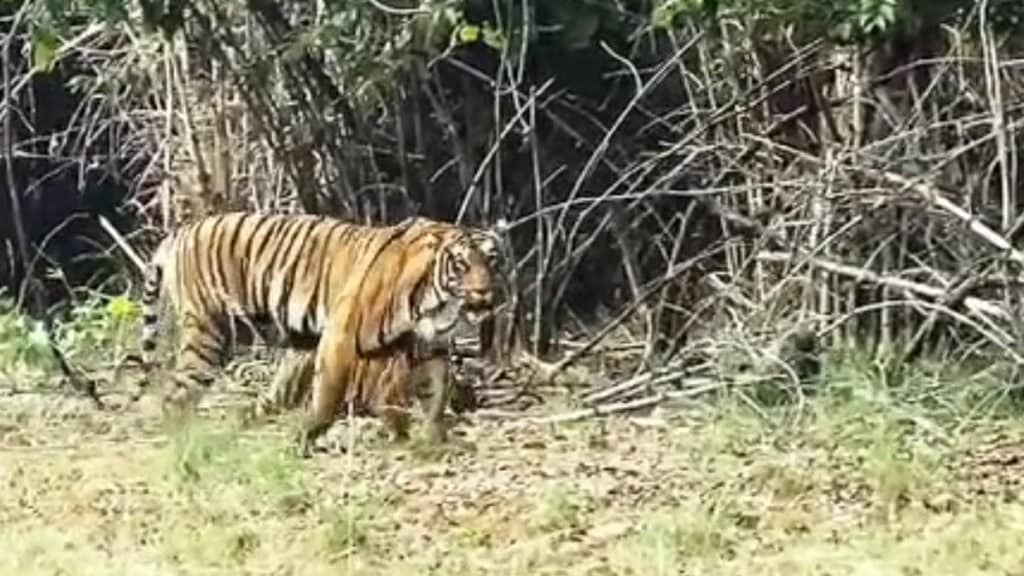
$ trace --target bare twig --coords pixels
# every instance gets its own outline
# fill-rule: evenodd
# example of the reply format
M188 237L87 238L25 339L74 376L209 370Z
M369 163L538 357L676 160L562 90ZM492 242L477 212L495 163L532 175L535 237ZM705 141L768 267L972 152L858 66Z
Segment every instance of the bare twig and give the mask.
M535 423L544 424L552 424L573 422L593 417L599 417L652 408L664 401L665 396L659 393L654 395L614 404L601 405L546 417L532 419Z
M97 218L101 226L110 236L118 246L135 266L137 270L140 274L144 274L146 270L146 266L145 262L105 216L101 215Z
M802 260L811 265L826 271L848 277L856 281L872 283L907 291L932 298L941 298L947 295L947 290L893 276L881 275L870 270L827 260L823 258L809 257ZM1000 305L973 297L964 297L963 302L965 307L972 312L988 316L995 316L1008 319L1009 315ZM792 254L766 251L757 254L756 259L766 262L787 263L797 261Z

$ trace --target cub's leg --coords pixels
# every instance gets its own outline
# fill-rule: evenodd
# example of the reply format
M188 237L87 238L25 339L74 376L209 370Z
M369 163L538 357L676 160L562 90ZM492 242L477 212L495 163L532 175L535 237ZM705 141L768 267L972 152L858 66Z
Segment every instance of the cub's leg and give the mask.
M284 410L294 408L307 403L311 395L313 384L316 361L316 353L289 351L276 372L269 388L258 395L256 399L240 411L239 416L242 426L248 426L259 420Z
M456 354L451 354L448 359L449 378L452 379L449 386L449 404L455 414L460 415L479 408L480 402L476 395L473 385L467 382L459 382L451 376L452 372L457 371L464 365L464 357Z
M378 417L382 419L385 425L390 432L392 441L399 443L404 442L409 439L410 420L407 407L389 405L377 408Z
M447 433L443 419L445 410L450 401L451 390L448 358L444 355L435 355L424 360L417 370L419 382L427 384L430 391L430 400L427 406L425 423L427 438L431 443L440 443L446 440Z
M388 354L359 360L356 380L361 389L373 398L372 411L384 424L390 434L392 441L400 443L409 439L410 419L409 409L412 392L411 386L416 385L412 372L412 359L405 351L395 350Z
M226 340L223 331L218 323L201 320L193 316L187 316L182 323L181 335L175 372L171 384L171 389L163 398L164 412L170 414L193 411L203 391L211 386L214 378L214 371L222 364L225 351Z

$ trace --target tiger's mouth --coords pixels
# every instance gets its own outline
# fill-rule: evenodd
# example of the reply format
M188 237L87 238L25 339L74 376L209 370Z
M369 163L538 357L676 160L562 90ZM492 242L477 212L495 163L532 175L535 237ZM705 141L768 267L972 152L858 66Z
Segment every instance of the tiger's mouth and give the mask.
M463 311L465 316L468 321L474 324L478 324L490 316L493 311L490 305L486 302L466 302L463 307Z

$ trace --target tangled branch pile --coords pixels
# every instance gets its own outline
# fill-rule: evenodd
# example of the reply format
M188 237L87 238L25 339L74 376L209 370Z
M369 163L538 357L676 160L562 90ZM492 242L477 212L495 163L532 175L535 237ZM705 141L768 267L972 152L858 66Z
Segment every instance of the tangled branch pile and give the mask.
M713 365L775 365L797 380L804 375L800 362L786 362L826 343L855 340L898 350L900 360L930 349L969 355L999 353L1019 364L1022 253L1015 247L1024 227L1021 158L1015 139L1022 126L1021 29L1024 10L1012 0L946 2L777 0L581 2L524 0L369 3L195 0L159 3L73 2L86 16L62 16L29 2L25 26L4 25L33 59L5 59L14 87L57 81L87 88L80 101L95 114L74 114L58 127L40 127L41 113L26 114L26 93L8 92L7 118L18 118L14 156L44 135L94 133L96 124L118 127L121 145L74 151L127 182L132 191L117 212L162 228L198 213L234 208L325 212L359 220L392 221L412 213L479 223L509 222L511 317L504 343L544 355L563 349L555 371L626 336L648 384ZM44 254L56 244L41 241L51 229L27 216L31 244ZM26 270L11 248L3 279L17 288ZM19 182L16 193L31 198L31 186ZM145 169L123 170L141 157Z

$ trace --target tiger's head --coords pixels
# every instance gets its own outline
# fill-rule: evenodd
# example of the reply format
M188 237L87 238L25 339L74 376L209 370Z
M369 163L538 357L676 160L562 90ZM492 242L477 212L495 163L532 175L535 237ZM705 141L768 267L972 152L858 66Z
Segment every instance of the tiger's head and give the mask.
M442 294L448 295L468 321L477 324L492 313L495 301L495 270L498 258L498 237L490 231L479 229L455 229L442 240L435 265L436 280L435 285Z
M378 268L381 274L371 284L377 286L366 293L378 295L361 315L360 350L371 351L395 341L405 334L414 333L419 341L438 344L447 341L460 321L479 326L494 313L497 263L499 252L499 237L492 232L414 216L399 224L403 241L400 246L402 265Z

